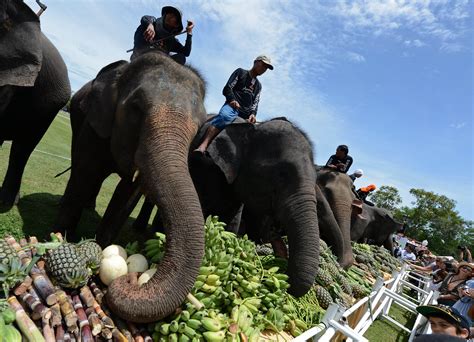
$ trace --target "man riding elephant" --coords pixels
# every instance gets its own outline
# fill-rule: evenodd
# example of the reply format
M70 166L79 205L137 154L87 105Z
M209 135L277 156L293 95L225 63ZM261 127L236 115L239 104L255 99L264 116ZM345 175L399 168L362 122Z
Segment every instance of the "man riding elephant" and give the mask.
M192 32L194 25L193 21L188 21L186 27L187 37L184 47L175 37L183 32L182 15L180 10L171 6L164 6L162 9L162 17L158 18L146 15L141 18L141 22L134 35L134 46L131 61L139 55L151 49L159 49L168 54L175 51L175 54L170 56L177 62L184 65L191 52L192 42Z

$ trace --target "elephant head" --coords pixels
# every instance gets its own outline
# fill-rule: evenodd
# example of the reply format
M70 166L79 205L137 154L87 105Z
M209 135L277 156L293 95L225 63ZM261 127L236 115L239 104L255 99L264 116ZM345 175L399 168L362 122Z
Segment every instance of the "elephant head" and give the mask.
M366 219L357 218L352 222L351 233L351 239L354 241L366 242L367 241L373 244L380 245L384 245L388 250L392 251L393 247L391 236L402 228L403 224L395 220L391 212L383 208L380 208L363 204L363 217Z
M140 288L137 283L136 274L121 277L112 282L107 293L107 303L112 310L123 319L142 323L156 321L170 314L181 304L191 289L198 274L204 251L204 221L199 201L188 170L188 155L190 144L206 114L204 106L205 83L195 70L177 63L167 56L157 52L149 52L135 59L130 63L123 61L114 63L101 70L94 81L87 85L91 91L82 94L80 107L87 115L85 119L101 138L110 140L111 155L122 178L131 180L137 170L140 174L141 189L152 202L160 207L167 237L165 256L154 276Z
M343 173L326 168L318 168L317 175L317 185L332 211L332 214L337 224L342 235L342 256L341 253L341 246L337 246L337 240L334 241L334 244L328 241L328 244L335 246L335 252L339 259L339 263L344 267L350 267L353 262L353 257L351 243L351 220L360 215L362 211L359 203L352 189L353 183L349 176ZM334 227L334 221L329 212L328 216L329 218L328 222L332 222L331 227ZM336 232L332 232L336 237L341 236Z
M36 14L21 0L0 0L0 87L7 85L18 86L33 86L41 68L42 58L40 21Z
M314 282L319 256L319 236L314 185L315 177L311 144L305 135L287 120L275 119L255 125L247 123L235 123L228 126L216 137L207 150L211 159L221 174L213 177L212 182L225 182L232 191L234 197L238 199L236 209L240 208L240 203L244 203L244 210L260 216L270 216L277 227L287 234L289 242L289 261L288 270L290 285L289 292L296 296L300 296L306 293ZM202 191L210 191L207 182ZM227 191L220 187L221 195ZM221 202L230 203L227 198Z

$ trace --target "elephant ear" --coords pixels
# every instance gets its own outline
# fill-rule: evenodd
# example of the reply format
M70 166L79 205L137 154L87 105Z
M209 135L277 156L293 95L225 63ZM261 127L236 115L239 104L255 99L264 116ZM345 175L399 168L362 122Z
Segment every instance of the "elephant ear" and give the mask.
M42 61L41 32L39 19L35 13L21 0L0 0L0 86L10 85L17 86L33 86L40 70Z
M249 123L237 123L229 125L219 133L208 147L207 151L215 163L221 170L224 174L228 183L230 184L234 182L238 174L247 146L249 137L249 133L255 129L254 125Z
M117 88L117 82L128 64L128 62L122 60L110 64L100 70L96 77L92 82L89 94L82 100L80 105L83 112L87 113L86 119L98 135L102 138L107 138L111 136L117 102L118 91Z

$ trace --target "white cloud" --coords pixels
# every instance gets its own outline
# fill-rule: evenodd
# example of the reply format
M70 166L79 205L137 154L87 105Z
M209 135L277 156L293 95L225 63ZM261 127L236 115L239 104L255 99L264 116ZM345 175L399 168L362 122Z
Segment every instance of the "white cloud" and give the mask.
M353 52L348 52L348 56L349 60L358 63L362 63L366 61L365 57L363 55Z
M426 46L426 42L425 44L423 41L416 39L412 40L405 40L404 43L405 46L409 47L413 46L414 47L421 47Z
M449 127L457 129L460 129L466 126L467 124L466 122L463 122L459 123L454 123L450 124L450 126Z

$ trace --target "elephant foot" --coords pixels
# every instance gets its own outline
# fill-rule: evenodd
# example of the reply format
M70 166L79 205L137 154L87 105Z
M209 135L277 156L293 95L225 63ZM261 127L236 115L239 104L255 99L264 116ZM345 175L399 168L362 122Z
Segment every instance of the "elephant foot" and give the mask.
M16 194L9 193L0 189L0 206L3 208L8 210L19 203L20 197L19 192L15 193Z
M282 239L280 238L278 239L272 240L271 243L273 249L276 256L279 257L286 259L288 259L288 251L286 245Z

